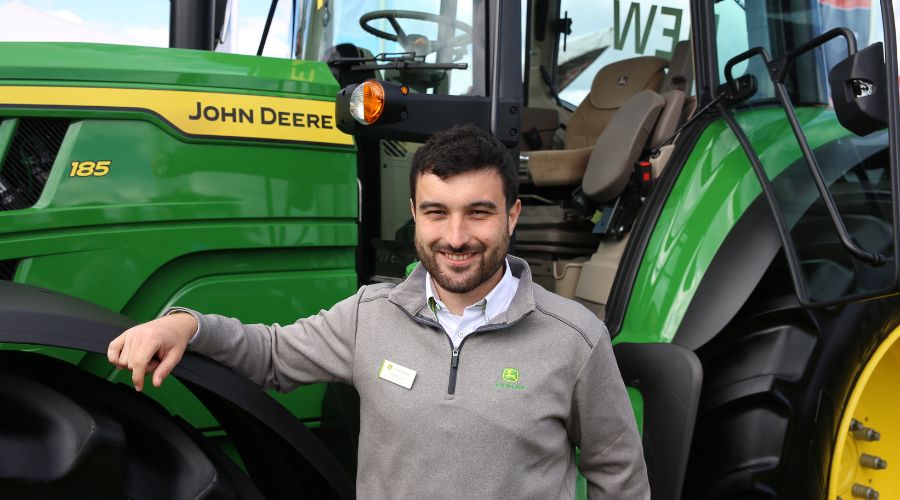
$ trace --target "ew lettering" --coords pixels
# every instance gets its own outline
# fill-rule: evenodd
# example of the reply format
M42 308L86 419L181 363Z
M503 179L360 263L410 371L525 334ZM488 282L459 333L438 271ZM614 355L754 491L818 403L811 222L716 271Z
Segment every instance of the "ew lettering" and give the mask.
M633 38L634 53L643 54L648 52L648 43L653 37L657 40L650 45L658 45L653 52L656 56L670 58L679 39L681 29L683 13L682 9L665 6L659 6L646 3L632 2L628 5L626 13L622 13L623 8L621 0L614 0L614 50L623 50L629 37ZM646 18L642 13L642 4L645 10Z

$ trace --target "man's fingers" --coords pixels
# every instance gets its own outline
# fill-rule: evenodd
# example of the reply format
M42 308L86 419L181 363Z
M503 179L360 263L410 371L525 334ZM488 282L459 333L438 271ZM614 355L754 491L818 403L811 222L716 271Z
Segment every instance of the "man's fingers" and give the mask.
M129 366L132 370L132 380L137 391L141 391L143 387L144 377L153 358L159 350L160 346L157 341L149 340L145 340L132 346L132 351L129 361Z
M136 391L140 392L142 390L145 372L146 365L142 363L136 363L131 366L132 372L132 379L133 385Z
M107 354L109 362L117 366L117 367L121 367L119 364L119 360L122 349L124 345L125 337L124 333L114 339L109 345Z
M133 335L127 331L124 335L124 341L119 360L120 368L131 368L130 361L130 356L131 346L133 339Z
M154 373L153 383L158 386L169 375L181 358L186 348L186 343L197 327L197 322L191 314L176 314L166 316L131 328L109 343L107 354L110 362L119 368L132 370L132 381L136 390L141 391L144 386L144 378L149 373Z
M177 349L171 349L165 355L157 368L154 372L152 382L155 387L160 387L165 378L169 375L174 368L180 361L184 352Z

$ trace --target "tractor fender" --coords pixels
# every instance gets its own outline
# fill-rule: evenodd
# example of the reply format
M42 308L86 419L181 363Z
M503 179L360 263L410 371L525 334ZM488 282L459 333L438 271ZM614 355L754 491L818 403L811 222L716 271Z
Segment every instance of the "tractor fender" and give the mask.
M33 344L74 349L105 355L110 341L134 324L130 319L92 303L62 293L14 282L0 281L0 317L5 318L0 327L0 342ZM212 403L220 406L229 403L249 415L255 423L280 437L285 444L311 465L341 498L354 498L354 484L329 450L286 409L272 399L256 385L232 370L210 359L187 351L173 373L206 404Z
M761 195L747 209L726 237L707 269L672 341L695 351L714 338L731 321L753 292L782 247L782 241L779 235L771 212Z
M644 400L643 427L642 443L653 499L676 500L680 498L687 466L702 385L703 371L700 361L693 351L678 345L666 343L619 343L613 349L624 383L639 390Z

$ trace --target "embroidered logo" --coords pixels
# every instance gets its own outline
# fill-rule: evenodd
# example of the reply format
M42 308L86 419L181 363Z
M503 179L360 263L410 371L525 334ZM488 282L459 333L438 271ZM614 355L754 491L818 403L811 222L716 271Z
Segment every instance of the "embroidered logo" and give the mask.
M628 76L619 76L617 80L616 85L620 87L627 85L628 80Z
M502 373L502 379L507 382L518 382L519 378L519 371L514 368L505 368Z
M514 368L504 368L501 373L502 382L496 382L494 387L498 388L518 390L525 390L525 386L518 383L520 379L520 373L518 369Z

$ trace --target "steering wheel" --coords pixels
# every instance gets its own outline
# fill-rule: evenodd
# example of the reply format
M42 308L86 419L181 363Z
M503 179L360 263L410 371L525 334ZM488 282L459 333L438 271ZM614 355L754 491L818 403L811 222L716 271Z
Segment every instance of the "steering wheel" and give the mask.
M419 55L427 55L445 48L462 47L471 42L472 34L472 26L455 19L450 19L434 14L424 12L400 10L381 10L367 13L360 17L360 26L367 32L377 37L391 41L398 42L405 51L415 53ZM441 25L450 25L454 30L454 34L458 29L464 33L439 42L430 40L422 34L407 34L399 24L398 19L411 19L431 22ZM371 20L386 19L394 30L393 34L377 29L370 25Z

